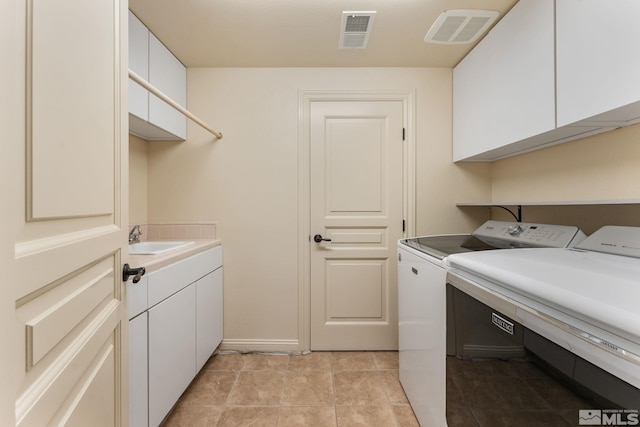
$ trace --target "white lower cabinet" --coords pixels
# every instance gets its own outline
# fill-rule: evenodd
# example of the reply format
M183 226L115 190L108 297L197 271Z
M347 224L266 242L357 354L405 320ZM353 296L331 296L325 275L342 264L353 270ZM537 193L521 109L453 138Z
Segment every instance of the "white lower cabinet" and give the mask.
M179 261L152 273L146 277L147 310L130 320L130 426L156 427L160 424L222 340L223 324L223 286L222 247L219 246ZM141 290L134 284L128 283L129 296L140 300Z
M195 284L196 292L196 370L199 371L204 365L223 338L223 269L219 268L201 279Z
M129 350L130 354L129 365L129 376L130 380L129 395L130 406L129 413L129 424L131 427L140 426L148 426L148 412L147 408L148 396L148 379L147 381L148 367L147 336L147 313L145 312L130 320L129 325Z
M155 306L148 311L149 323L148 333L149 385L149 421L152 426L158 426L196 374L196 324L194 315L196 306L196 287L191 285Z

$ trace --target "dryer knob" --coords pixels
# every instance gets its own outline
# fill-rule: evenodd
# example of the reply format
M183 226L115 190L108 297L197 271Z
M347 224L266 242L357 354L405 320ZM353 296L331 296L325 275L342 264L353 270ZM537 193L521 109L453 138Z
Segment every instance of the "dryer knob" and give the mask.
M517 236L521 234L524 231L520 224L516 223L511 225L507 228L507 232L511 235L513 236Z

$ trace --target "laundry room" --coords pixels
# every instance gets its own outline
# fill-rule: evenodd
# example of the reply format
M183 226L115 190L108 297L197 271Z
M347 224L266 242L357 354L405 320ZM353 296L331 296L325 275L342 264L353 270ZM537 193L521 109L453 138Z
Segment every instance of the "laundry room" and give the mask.
M536 407L512 402L520 412L499 415L465 396L484 383L460 385L464 360L537 358L588 395L525 425L578 425L582 410L598 410L603 420L617 410L632 423L639 385L640 333L610 313L618 310L636 320L637 310L624 301L637 295L630 287L638 259L640 210L640 59L635 55L640 5L628 0L460 0L316 2L306 0L240 1L101 0L93 3L64 0L62 8L31 0L0 6L3 60L2 116L7 142L0 164L6 204L2 207L0 263L8 284L0 293L0 325L11 350L1 356L0 425L101 425L197 425L353 425L481 427L530 415L554 400L536 389ZM462 324L516 336L484 342L453 334ZM432 294L402 294L403 277L421 292L425 269L434 267ZM607 277L615 294L598 293L603 281L593 282L582 296L573 283ZM553 260L561 260L574 279L563 288ZM418 331L418 339L405 341L414 321L437 327ZM453 320L456 310L490 317ZM444 374L448 362L458 377L454 386ZM452 407L445 390L459 393ZM602 389L583 378L601 378ZM522 258L531 253L539 268ZM598 266L616 264L619 273ZM595 32L593 21L607 29Z

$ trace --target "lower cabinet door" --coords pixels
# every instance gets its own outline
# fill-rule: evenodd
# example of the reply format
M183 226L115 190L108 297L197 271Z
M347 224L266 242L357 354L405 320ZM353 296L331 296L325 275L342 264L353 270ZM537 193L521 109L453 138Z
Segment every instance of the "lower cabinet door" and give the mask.
M196 282L197 306L196 310L197 350L196 361L197 372L202 368L213 352L222 340L223 334L223 269L219 268Z
M129 321L129 350L130 354L129 361L129 425L132 427L148 427L148 391L147 374L148 364L147 341L147 313L145 312Z
M149 373L149 426L158 426L170 410L196 374L196 357L195 353L196 345L196 285L190 285L148 310L149 319L148 334Z

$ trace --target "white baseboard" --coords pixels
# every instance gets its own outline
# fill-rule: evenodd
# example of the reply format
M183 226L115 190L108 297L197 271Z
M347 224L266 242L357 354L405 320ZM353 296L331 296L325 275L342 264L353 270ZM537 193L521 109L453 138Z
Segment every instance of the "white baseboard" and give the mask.
M303 352L299 347L299 340L288 340L240 339L223 339L223 340L219 347L219 351L257 352L280 353L298 354Z

